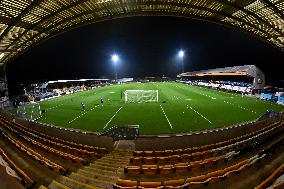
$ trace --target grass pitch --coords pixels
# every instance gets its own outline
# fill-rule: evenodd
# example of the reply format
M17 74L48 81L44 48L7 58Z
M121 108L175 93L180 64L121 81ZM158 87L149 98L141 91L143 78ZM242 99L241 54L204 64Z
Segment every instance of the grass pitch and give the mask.
M155 134L166 133L185 132L226 126L256 119L267 110L282 111L284 107L279 105L240 95L218 91L210 89L176 83L143 83L139 84L126 84L109 86L61 97L46 101L40 102L41 108L46 110L42 118L38 121L64 127L93 131L103 131L115 125L140 125L140 134ZM124 97L121 99L121 92L128 90L159 90L159 103L124 103ZM85 104L85 112L81 106L81 101ZM102 97L104 101L103 107L100 103Z

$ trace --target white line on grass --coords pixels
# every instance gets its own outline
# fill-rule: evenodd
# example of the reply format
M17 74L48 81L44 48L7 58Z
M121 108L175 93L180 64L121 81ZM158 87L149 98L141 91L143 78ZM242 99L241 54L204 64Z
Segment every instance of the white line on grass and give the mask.
M212 122L200 113L196 110L190 106L191 111L192 110L206 120L211 124L214 124Z
M124 106L121 106L110 119L106 124L103 129L105 129L112 120L123 107Z
M243 107L239 105L237 105L227 101L224 101L224 102L233 106L235 106L241 109L252 112L252 113L256 114L258 113L254 111Z
M95 108L99 106L98 104L97 106L96 106L92 108L88 111L85 111L81 114L76 117L72 120L67 123L69 124L80 118L86 114L87 113L94 110Z
M51 110L54 109L63 105L63 103L58 105L45 109L47 110Z
M171 129L173 129L172 125L167 116L161 104L160 105L160 106L164 115L168 122Z

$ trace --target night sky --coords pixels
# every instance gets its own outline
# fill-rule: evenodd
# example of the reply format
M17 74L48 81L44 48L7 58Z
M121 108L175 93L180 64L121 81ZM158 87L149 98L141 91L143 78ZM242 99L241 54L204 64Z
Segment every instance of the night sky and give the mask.
M168 17L132 17L102 22L82 27L63 34L46 41L35 47L18 57L8 64L7 69L7 74L10 91L13 90L22 83L26 84L36 82L61 79L69 79L113 77L114 73L114 69L111 60L111 55L114 53L118 54L120 58L118 73L118 77L168 76L172 77L181 72L180 62L177 58L177 54L180 49L185 49L185 54L184 61L185 67L185 71L196 71L196 70L230 66L254 64L258 66L266 75L268 81L279 81L284 79L284 75L280 66L283 65L284 53L267 43L246 33L241 32L233 28L201 21L182 18Z

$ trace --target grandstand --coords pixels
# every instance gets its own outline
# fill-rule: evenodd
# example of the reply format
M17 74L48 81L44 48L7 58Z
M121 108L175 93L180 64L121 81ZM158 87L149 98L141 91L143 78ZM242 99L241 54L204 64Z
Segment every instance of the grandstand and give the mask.
M63 80L51 81L29 91L27 95L40 103L31 107L27 102L18 113L25 116L18 116L10 106L7 90L5 66L13 59L39 43L72 29L92 23L101 22L105 20L133 16L175 16L189 18L195 18L233 27L257 37L283 51L284 47L284 2L280 0L209 0L187 1L146 0L142 1L116 0L5 0L0 2L0 61L1 69L0 78L1 108L10 107L7 111L0 111L0 189L7 189L103 189L189 188L214 189L247 189L284 188L284 107L284 97L282 92L270 93L264 90L265 82L264 74L254 65L239 66L181 73L176 83L167 77L146 77L136 82L129 77L118 82L131 82L130 84L116 85L107 79ZM130 90L137 92L150 91L151 95L142 100L134 96L128 104L123 92ZM219 79L226 77L249 78L244 81L235 81ZM86 109L79 106L82 100L86 101ZM39 111L36 116L37 122L32 116L35 110ZM105 101L99 101L103 96Z
M246 65L242 66L238 66L230 67L220 68L190 72L182 73L177 76L180 77L203 77L207 76L214 77L222 76L227 77L227 76L242 77L248 77L253 79L253 81L251 87L254 89L263 89L265 85L265 76L263 72L258 68L254 65ZM225 90L226 89L233 90L237 90L235 88L248 86L248 84L238 83L223 82ZM230 86L226 86L227 83Z

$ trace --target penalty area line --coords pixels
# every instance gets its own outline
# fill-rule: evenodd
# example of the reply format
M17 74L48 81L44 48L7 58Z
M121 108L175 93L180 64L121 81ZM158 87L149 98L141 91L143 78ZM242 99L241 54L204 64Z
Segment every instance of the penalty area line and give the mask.
M160 105L160 106L164 115L168 122L171 129L173 129L172 125L167 116L161 104Z
M200 113L196 110L190 106L191 111L192 110L206 120L211 124L214 124L212 122Z
M104 130L108 125L113 119L117 114L123 107L121 106L110 119L103 128Z

